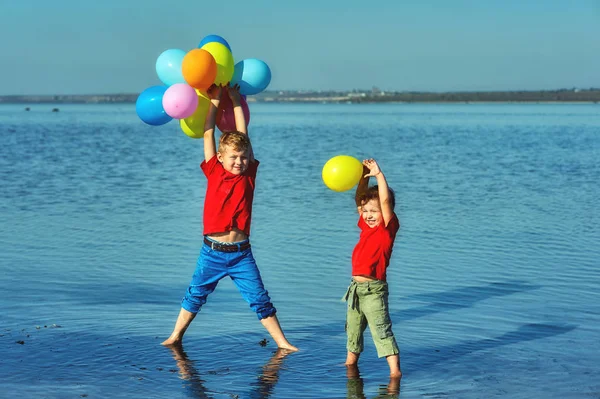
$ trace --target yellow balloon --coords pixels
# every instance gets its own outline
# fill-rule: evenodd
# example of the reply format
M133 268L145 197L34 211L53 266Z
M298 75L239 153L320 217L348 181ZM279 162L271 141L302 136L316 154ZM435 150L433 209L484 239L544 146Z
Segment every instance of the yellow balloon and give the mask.
M192 138L203 138L204 130L204 125L211 102L207 95L203 92L199 90L195 90L198 95L198 105L194 113L189 117L180 120L180 126L182 131L188 136Z
M209 52L215 60L217 64L217 75L214 82L216 85L222 84L224 85L230 82L234 72L234 59L230 50L224 45L218 42L210 42L201 47L201 48Z
M355 186L361 180L363 169L363 165L359 160L351 156L343 155L338 155L327 161L322 170L322 178L326 186L332 190L337 192L341 192L349 190Z

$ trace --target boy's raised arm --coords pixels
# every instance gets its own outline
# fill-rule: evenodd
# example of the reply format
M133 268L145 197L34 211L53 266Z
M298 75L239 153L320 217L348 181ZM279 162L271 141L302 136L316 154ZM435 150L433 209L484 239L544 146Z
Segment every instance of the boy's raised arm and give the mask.
M382 216L384 223L386 227L392 218L394 213L393 208L391 203L389 187L386 179L384 175L381 171L377 162L373 159L369 159L362 162L369 170L369 174L366 176L373 176L376 178L378 187L378 194L381 208Z
M228 93L233 105L234 109L234 113L236 128L237 131L241 133L248 134L246 121L241 104L241 95L239 92L239 85L235 84L237 85L231 86L227 86Z
M227 87L228 93L233 105L234 116L235 118L236 130L241 133L245 134L249 137L248 133L247 124L243 110L241 106L241 96L239 92L239 85L235 84L233 87L229 86ZM249 159L252 163L254 160L254 156L252 146L250 142L249 153Z
M207 162L216 155L215 128L216 117L222 93L222 86L218 86L213 84L207 91L208 96L211 100L211 104L205 121L203 141L204 139L204 149L205 161Z
M359 214L362 213L362 198L363 194L367 191L370 176L369 175L369 169L363 164L363 170L361 178L357 186L355 196L355 201L357 208Z

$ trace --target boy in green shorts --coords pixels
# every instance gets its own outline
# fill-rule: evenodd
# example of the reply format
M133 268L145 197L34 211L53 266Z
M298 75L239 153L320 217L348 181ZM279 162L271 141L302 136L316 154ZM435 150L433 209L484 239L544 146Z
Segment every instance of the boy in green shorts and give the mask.
M347 341L347 352L346 366L356 368L360 354L363 350L364 332L369 325L379 358L386 357L390 370L390 377L399 379L402 375L400 367L399 350L392 329L388 306L388 286L386 280L386 272L392 252L394 241L400 226L399 220L394 212L395 199L393 191L388 187L386 179L374 159L363 160L363 176L358 184L355 197L359 215L358 226L361 230L359 241L354 249L352 257L352 278L351 283L343 299L347 301L347 319L346 323ZM369 188L368 183L371 176L376 177L377 185Z

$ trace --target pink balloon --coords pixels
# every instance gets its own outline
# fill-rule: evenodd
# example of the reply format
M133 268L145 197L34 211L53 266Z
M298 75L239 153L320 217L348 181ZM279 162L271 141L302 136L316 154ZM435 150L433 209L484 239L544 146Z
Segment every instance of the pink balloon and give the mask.
M166 113L173 118L180 119L186 118L192 115L195 111L198 105L198 96L194 88L184 83L177 83L169 87L164 93L162 103Z
M216 122L217 126L221 132L227 132L236 130L235 118L233 108L233 104L230 99L228 95L224 93L221 99L217 115ZM241 96L240 100L240 104L244 113L245 118L246 122L246 126L248 126L250 119L250 114L249 107L246 100L244 96Z

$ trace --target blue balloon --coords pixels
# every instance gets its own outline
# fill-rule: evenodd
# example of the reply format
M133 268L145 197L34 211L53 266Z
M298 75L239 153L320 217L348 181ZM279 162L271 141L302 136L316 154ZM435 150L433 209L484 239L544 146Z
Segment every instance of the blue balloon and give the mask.
M153 86L144 90L138 97L136 103L136 112L140 119L147 124L155 126L162 125L172 120L172 119L165 111L162 104L162 100L167 87L165 86Z
M186 83L182 74L182 61L186 54L185 51L178 49L167 49L157 58L156 65L156 71L159 78L165 85L170 86L177 83Z
M266 63L258 59L251 58L240 61L234 66L234 73L231 82L232 85L239 84L240 88L240 93L244 95L251 95L259 93L266 89L271 80L271 71Z
M202 48L205 44L213 42L217 42L222 44L227 47L227 49L231 52L232 52L231 48L228 43L223 37L216 35L209 35L203 38L198 46L198 48Z

